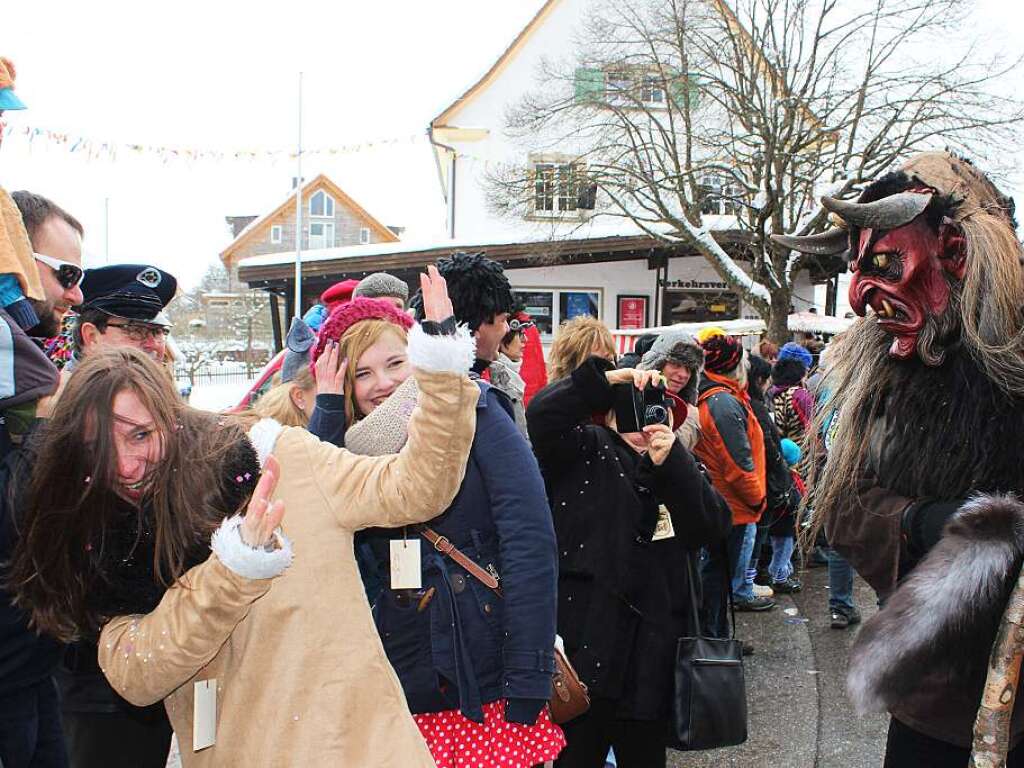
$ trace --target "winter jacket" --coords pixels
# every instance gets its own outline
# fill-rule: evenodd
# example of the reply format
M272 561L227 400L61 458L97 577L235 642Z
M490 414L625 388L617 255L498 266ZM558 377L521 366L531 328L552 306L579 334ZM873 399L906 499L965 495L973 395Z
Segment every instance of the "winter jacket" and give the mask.
M772 407L775 423L782 438L788 438L798 443L802 441L810 425L813 418L814 399L808 390L801 386L793 386L785 387L773 386L769 389L768 397Z
M694 452L706 466L713 484L726 500L732 512L733 524L738 525L758 522L766 506L766 468L763 432L750 406L749 395L736 380L706 371L699 385L698 407L700 412L702 436Z
M435 590L425 610L417 610L417 601L410 601L406 590L390 590L390 542L417 532L373 529L360 533L359 542L368 546L376 562L362 574L378 575L384 587L375 605L374 616L386 653L396 670L413 713L459 710L468 718L482 722L482 705L504 698L510 700L505 713L508 721L533 724L551 693L556 603L557 559L550 511L536 460L512 420L509 400L493 386L480 381L481 395L477 403L477 426L465 477L452 506L427 524L480 566L498 573L503 599L452 560L421 541L421 590ZM311 426L337 438L343 434L325 411Z
M689 563L696 548L723 538L730 528L730 513L689 452L676 442L665 462L657 467L648 456L638 454L613 430L591 423L591 414L610 411L614 395L604 373L611 367L607 361L593 356L565 379L554 382L537 394L526 411L531 440L545 478L552 506L559 553L558 628L574 667L594 696L617 700L617 717L650 721L667 715L671 695L676 639L696 631L691 622ZM663 531L669 520L675 536L653 540L660 517Z
M275 496L288 504L282 530L291 539L295 559L280 576L262 569L242 568L251 578L231 569L254 553L239 542L235 531L222 528L212 557L192 569L165 593L157 608L147 614L117 616L102 629L99 662L116 690L139 706L165 699L185 766L262 765L431 767L435 764L410 714L397 678L382 649L352 555L353 531L372 525L400 526L429 519L450 504L462 480L474 431L479 388L465 376L439 371L455 370L454 361L432 372L416 369L423 398L409 425L409 442L399 455L379 458L359 457L318 440L303 429L270 426L253 434L261 459L270 452L282 466ZM214 679L217 691L216 745L197 752L192 748L194 683ZM410 340L410 358L417 363Z
M42 636L29 627L27 613L11 604L11 594L0 588L0 699L9 701L21 690L29 689L53 674L60 658L61 646L48 636ZM7 574L6 564L12 556L17 536L17 491L28 479L34 459L30 444L10 451L0 462L0 580L5 579Z

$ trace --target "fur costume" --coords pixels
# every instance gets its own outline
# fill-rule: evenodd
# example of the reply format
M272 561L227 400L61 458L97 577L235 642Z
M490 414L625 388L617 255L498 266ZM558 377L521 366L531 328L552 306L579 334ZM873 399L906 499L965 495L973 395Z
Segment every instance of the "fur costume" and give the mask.
M1024 506L1014 496L975 496L961 508L946 526L944 536L890 597L883 610L865 623L852 649L847 684L851 699L858 713L887 710L895 706L916 688L921 671L945 667L949 689L969 691L972 698L979 699L986 675L988 656L1009 596L1024 560ZM953 647L959 650L952 663L948 651Z
M969 161L945 151L917 154L901 168L869 184L857 201L821 200L844 226L809 238L774 237L781 246L815 254L847 252L851 271L850 304L861 317L831 351L824 387L831 397L816 419L814 434L828 434L827 462L818 440L810 440L812 476L809 484L817 529L823 526L833 547L845 556L886 602L878 615L866 624L852 654L848 690L859 711L886 709L910 729L938 741L969 748L992 643L1024 554L1024 509L1015 497L1024 494L1024 467L1015 449L1024 428L1024 273L1021 246L1014 232L1014 203ZM1011 747L1024 737L1022 718L1013 718Z

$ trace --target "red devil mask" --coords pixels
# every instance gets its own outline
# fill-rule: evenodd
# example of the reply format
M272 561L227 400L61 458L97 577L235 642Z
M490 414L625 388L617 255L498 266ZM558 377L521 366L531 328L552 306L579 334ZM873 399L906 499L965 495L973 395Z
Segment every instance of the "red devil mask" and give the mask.
M865 316L870 305L879 324L894 337L889 353L905 360L915 353L918 337L930 316L940 316L948 309L950 297L949 276L960 282L963 278L965 266L963 237L953 223L944 218L937 227L929 221L927 214L921 214L905 225L889 230L860 229L852 233L851 244L855 250L850 263L852 278L849 290L849 300L852 308L859 316Z

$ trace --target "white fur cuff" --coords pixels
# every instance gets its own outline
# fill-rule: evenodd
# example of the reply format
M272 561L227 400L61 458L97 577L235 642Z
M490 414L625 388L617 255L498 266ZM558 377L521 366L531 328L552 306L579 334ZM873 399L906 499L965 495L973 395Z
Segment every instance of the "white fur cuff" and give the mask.
M279 530L275 532L280 547L270 552L260 549L254 549L243 542L239 529L244 517L237 515L225 520L214 533L211 540L211 548L221 562L234 573L247 579L258 580L276 577L285 571L291 564L293 557L293 550L290 540Z
M284 428L279 422L269 418L263 418L250 428L248 435L250 441L257 453L260 467L264 466L272 452L277 440Z
M475 358L475 340L465 325L460 325L457 329L455 335L429 335L417 324L410 329L408 336L408 357L411 364L415 367L425 371L435 372L468 373L472 366Z

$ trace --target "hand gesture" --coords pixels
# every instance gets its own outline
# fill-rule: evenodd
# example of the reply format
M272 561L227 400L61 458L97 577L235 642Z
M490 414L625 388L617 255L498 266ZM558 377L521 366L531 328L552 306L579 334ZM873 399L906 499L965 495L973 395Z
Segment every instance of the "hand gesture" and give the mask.
M632 382L637 389L643 389L650 385L664 384L664 380L660 372L656 370L643 370L628 368L608 370L605 375L610 384L627 383Z
M648 452L652 462L657 466L661 466L667 458L672 448L676 438L669 426L664 424L654 424L643 427L643 431L650 437Z
M446 281L433 264L427 267L427 274L420 274L420 281L423 304L424 319L433 322L442 322L454 314L453 305L448 295Z
M280 474L280 466L275 457L269 456L263 468L262 473L248 505L244 519L239 529L240 536L245 544L255 549L262 549L275 540L274 531L281 523L285 509L283 500L279 499L271 503L270 498L276 487Z
M344 378L347 367L348 360L344 359L339 362L340 348L337 341L330 341L315 363L316 387L316 394L343 394L344 388Z

